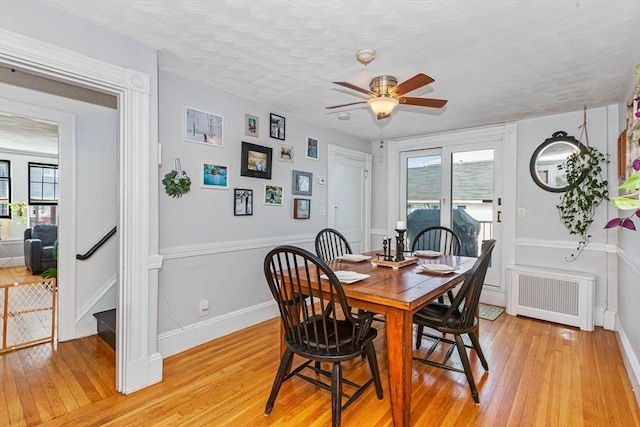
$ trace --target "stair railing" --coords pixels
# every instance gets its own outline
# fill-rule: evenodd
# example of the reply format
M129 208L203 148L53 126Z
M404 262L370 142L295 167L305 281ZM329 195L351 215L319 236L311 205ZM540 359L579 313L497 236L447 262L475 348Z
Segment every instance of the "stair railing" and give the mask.
M113 236L116 232L117 227L115 227L111 230L98 242L88 251L84 254L76 254L76 260L85 260L89 258L101 247Z

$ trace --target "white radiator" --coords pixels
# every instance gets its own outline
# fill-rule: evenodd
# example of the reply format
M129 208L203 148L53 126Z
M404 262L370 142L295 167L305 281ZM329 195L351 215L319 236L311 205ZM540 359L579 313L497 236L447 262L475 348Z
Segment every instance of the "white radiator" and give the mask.
M582 330L592 331L594 327L593 315L595 280L595 276L589 274L518 265L508 265L507 270L507 297L506 310L508 314L525 316L578 327Z

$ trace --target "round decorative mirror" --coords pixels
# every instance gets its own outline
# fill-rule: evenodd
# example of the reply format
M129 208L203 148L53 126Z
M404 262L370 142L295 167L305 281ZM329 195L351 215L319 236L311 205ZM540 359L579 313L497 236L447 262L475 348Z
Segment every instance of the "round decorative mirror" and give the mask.
M572 136L568 136L566 132L560 131L554 133L552 137L545 140L535 151L532 156L530 163L530 172L533 179L536 184L543 189L552 192L564 192L567 186L567 182L565 172L563 166L569 156L581 149L582 144Z

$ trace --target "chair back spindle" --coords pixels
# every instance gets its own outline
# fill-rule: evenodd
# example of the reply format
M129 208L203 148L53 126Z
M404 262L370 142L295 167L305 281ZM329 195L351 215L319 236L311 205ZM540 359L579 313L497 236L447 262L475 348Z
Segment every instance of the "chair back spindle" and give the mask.
M329 228L325 228L318 233L315 240L316 255L326 262L334 260L343 255L353 253L351 248L345 236L335 229Z
M412 243L411 251L414 252L418 250L431 250L441 252L445 255L459 255L461 247L461 240L451 229L441 226L434 226L422 230L414 239Z

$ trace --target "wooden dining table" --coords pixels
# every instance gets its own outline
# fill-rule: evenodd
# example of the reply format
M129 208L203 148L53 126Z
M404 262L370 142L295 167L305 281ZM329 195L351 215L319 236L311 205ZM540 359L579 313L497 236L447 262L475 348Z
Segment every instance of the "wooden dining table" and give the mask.
M333 271L347 270L369 275L366 279L350 284L342 284L350 306L385 315L390 395L393 420L395 427L411 425L412 341L413 334L412 319L414 313L464 280L466 272L471 269L477 258L441 255L435 258L419 258L417 263L396 269L372 264L370 259L360 262L334 261L327 263ZM425 263L442 264L457 267L451 274L439 274L424 272L418 266ZM374 251L366 254L376 259L380 251Z

